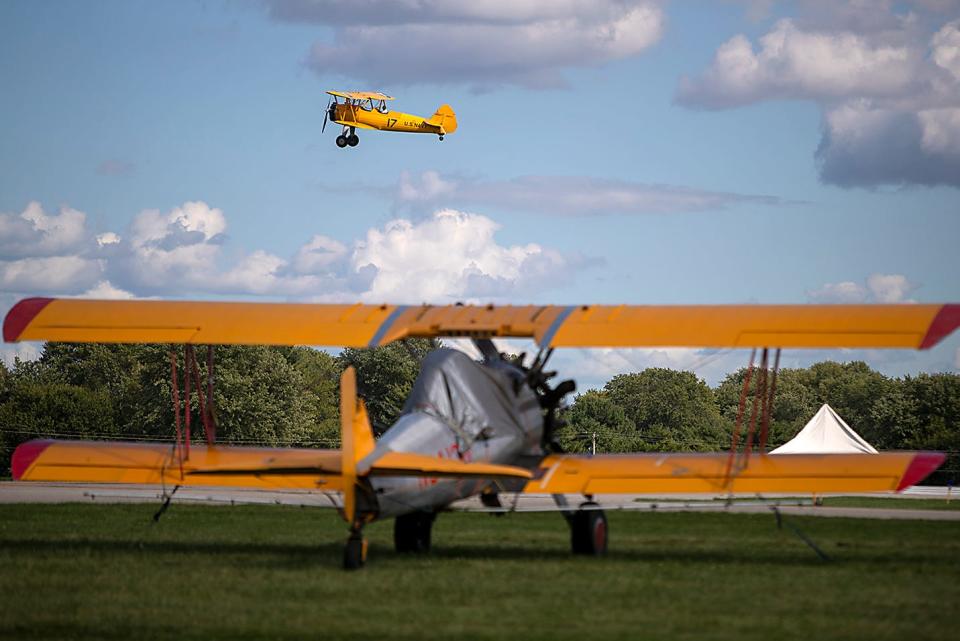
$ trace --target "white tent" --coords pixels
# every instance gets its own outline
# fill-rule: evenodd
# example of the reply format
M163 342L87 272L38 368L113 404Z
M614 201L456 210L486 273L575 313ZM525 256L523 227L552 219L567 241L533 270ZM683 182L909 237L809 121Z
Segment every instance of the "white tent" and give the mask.
M814 416L794 438L769 453L774 454L827 453L878 453L875 449L852 429L842 419L828 404L824 404Z

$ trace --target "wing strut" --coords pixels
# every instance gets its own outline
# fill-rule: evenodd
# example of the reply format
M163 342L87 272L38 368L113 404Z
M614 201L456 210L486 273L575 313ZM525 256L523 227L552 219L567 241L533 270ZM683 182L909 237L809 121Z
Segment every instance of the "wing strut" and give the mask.
M183 358L183 376L182 401L177 353L171 349L168 353L171 366L171 386L176 444L175 449L182 478L183 474L183 461L189 460L192 434L192 404L193 388L195 387L200 414L208 447L215 445L216 439L216 419L214 399L215 380L214 375L214 350L212 344L207 347L206 376L202 377L198 364L194 346L190 344L185 344Z
M754 436L757 432L757 422L759 417L758 449L761 454L765 452L772 412L781 352L777 347L774 356L772 370L770 369L769 348L763 347L759 368L755 368L756 349L752 350L748 367L745 373L738 405L738 411L731 440L731 445L726 466L724 486L730 486L731 479L747 467L754 444ZM753 387L750 416L745 436L743 450L739 449L741 429L743 425L747 399L750 393L755 370L756 376Z

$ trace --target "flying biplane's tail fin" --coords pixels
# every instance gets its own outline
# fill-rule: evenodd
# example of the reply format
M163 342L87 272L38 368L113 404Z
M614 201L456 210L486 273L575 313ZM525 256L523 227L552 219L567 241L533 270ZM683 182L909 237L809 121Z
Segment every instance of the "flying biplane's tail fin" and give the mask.
M428 124L440 126L445 134L454 133L457 128L457 122L454 110L449 105L445 104L440 106L431 118L427 120Z

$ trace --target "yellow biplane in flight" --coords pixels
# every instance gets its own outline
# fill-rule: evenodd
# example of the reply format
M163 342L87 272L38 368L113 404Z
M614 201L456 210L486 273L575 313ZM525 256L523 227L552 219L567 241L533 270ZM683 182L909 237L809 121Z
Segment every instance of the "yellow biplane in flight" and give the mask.
M402 132L435 134L442 141L445 135L455 132L457 128L456 114L448 104L441 105L433 115L429 118L391 110L387 107L387 101L394 100L391 96L378 92L350 92L326 91L331 97L327 107L322 130L324 132L328 120L343 126L342 133L336 137L337 147L356 146L359 142L356 128Z
M422 552L429 550L433 520L456 500L477 495L491 511L504 511L497 495L503 491L551 495L570 527L572 552L597 556L607 551L608 521L593 497L598 494L668 493L739 494L899 491L922 480L945 461L938 452L885 452L877 454L765 454L765 443L775 390L780 348L930 348L960 327L960 305L498 306L456 305L438 306L298 304L29 298L15 304L2 325L4 340L184 344L184 398L189 398L192 378L206 435L206 445L190 444L190 411L180 402L176 353L170 352L176 440L172 443L36 440L18 446L10 464L16 481L130 483L308 489L329 496L350 528L342 562L347 569L362 567L366 558L365 525L376 519L394 518L394 541L397 551ZM751 355L729 452L566 455L554 440L562 399L576 388L572 380L554 384L545 366L555 347L638 347L762 348L759 368ZM465 337L473 340L483 360L443 347L428 354L399 419L376 439L350 367L342 375L340 396L341 450L241 447L216 443L212 382L214 344L312 345L374 347L409 338ZM531 362L504 357L493 345L496 337L533 338L540 350ZM207 386L202 383L193 346L207 344ZM583 497L577 506L568 502L571 495ZM745 412L747 397L752 393L751 411Z

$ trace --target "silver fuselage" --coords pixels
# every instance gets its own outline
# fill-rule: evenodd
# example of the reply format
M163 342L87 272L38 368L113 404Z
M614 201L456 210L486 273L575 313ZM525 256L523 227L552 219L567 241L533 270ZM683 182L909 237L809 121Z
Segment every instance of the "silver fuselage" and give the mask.
M524 371L505 362L481 363L456 350L440 349L429 354L423 361L421 371L399 419L377 442L375 450L368 458L375 459L389 451L412 453L475 462L521 465L538 461L544 454L541 444L543 428L543 413L535 393L524 380ZM459 479L395 477L382 477L371 480L378 506L378 517L389 517L417 511L433 511L444 508L452 502L481 492L493 483L488 479Z

